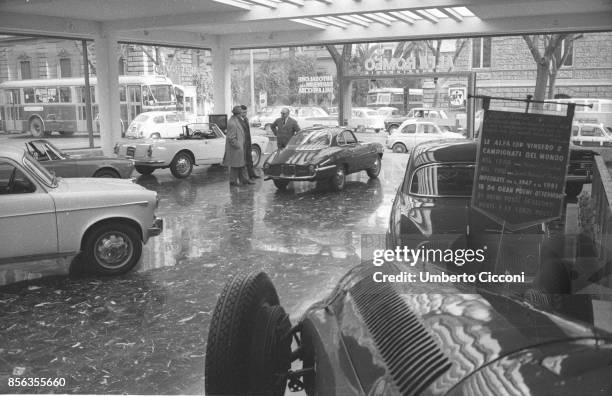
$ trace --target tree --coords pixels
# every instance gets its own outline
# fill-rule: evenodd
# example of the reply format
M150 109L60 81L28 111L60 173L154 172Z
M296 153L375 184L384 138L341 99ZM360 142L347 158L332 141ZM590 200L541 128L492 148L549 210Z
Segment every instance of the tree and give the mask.
M427 47L434 53L434 64L433 73L438 72L440 61L440 53L442 44L442 40L438 40L434 41L428 39L426 42ZM456 62L469 39L458 39L455 45L455 49L452 60L451 65L447 70L443 71L448 73L452 71ZM446 79L444 78L434 78L434 94L433 105L435 108L438 104L438 100L439 94L438 89L439 85L443 84Z
M536 63L536 81L534 93L534 100L543 101L546 97L553 98L557 74L560 68L565 62L572 51L574 41L584 36L581 34L572 34L565 33L561 34L531 35L523 35L523 38L527 45Z

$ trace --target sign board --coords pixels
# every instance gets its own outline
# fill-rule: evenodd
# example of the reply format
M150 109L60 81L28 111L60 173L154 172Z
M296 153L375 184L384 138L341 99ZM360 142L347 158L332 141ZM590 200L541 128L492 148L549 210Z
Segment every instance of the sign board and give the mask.
M325 75L321 76L298 76L298 93L302 94L315 93L333 93L334 86L333 85L333 77L330 75Z
M472 197L472 207L511 230L516 230L561 217L567 169L569 158L569 143L573 116L563 116L509 112L486 110L484 116Z
M467 87L449 87L449 93L448 91L449 99L449 103L451 108L463 107L466 105L467 91Z
M420 57L418 66L416 57L392 58L385 57L381 55L373 55L365 60L363 66L365 71L376 74L381 73L418 74L416 73L433 72L436 68L436 60L435 56L428 56ZM437 70L451 70L453 67L453 57L449 55L440 55Z

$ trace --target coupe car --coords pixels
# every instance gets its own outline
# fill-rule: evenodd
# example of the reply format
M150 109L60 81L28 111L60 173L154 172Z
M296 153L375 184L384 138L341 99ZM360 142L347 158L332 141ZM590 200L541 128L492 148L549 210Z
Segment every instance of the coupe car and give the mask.
M141 174L147 175L152 173L157 169L170 168L172 175L178 178L187 178L191 173L194 166L221 164L225 151L225 135L215 124L205 123L187 124L178 139L158 139L133 142L129 141L115 144L114 151L120 158L135 160L135 170ZM267 154L268 138L260 135L252 135L252 143L251 148L254 167L258 165L263 154Z
M366 171L369 177L376 178L380 172L383 149L382 145L378 143L363 143L357 140L352 131L337 127L314 127L301 131L292 138L285 149L278 150L269 157L262 167L267 180L271 178L278 189L285 189L291 181L329 181L332 189L338 191L344 188L347 175L355 172Z
M2 147L0 151L0 264L53 259L64 259L71 260L78 256L81 263L93 272L106 275L115 275L127 272L137 264L140 258L143 244L151 237L160 234L163 228L163 221L154 215L158 204L157 194L129 180L82 178L63 178L53 175L25 150L14 147Z
M414 119L410 119L405 121L387 137L385 146L397 153L408 153L417 145L424 142L451 138L464 139L464 136L461 134L444 130L433 122Z
M25 143L26 151L35 158L46 168L54 172L57 177L94 177L129 178L133 172L134 166L134 161L127 159L122 159L98 155L68 154L46 140L38 139L40 140L32 140Z

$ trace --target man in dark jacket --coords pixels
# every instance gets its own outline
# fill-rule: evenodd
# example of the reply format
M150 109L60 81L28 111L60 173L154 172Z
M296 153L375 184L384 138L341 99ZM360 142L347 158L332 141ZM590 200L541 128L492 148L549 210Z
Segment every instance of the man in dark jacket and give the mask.
M250 127L249 122L247 116L247 106L241 105L242 112L241 117L245 134L245 143L244 152L245 150L246 172L250 179L261 178L255 171L253 165L253 161L251 147L251 138Z
M230 178L229 182L230 186L234 186L239 185L239 182L243 184L253 184L255 183L243 177L245 162L244 146L245 144L245 134L241 119L242 111L241 106L235 106L232 110L233 115L228 120L225 149L225 153L222 165L230 168Z
M284 149L287 145L289 141L296 133L300 131L300 128L296 120L288 116L290 112L288 108L283 108L281 111L281 117L275 120L271 126L271 130L277 138L277 145L279 150Z

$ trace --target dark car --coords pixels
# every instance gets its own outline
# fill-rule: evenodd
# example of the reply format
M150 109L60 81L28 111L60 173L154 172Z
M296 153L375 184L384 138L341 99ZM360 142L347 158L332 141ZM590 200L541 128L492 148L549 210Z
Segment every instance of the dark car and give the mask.
M292 181L316 181L329 180L332 188L337 191L344 188L346 180L346 175L365 170L370 178L376 178L380 172L383 147L380 143L363 143L357 140L352 131L343 128L333 127L313 127L301 131L290 140L286 148L278 150L267 159L263 166L264 173L267 179L272 179L277 188L284 189Z
M129 178L134 168L134 161L130 160L97 155L68 154L46 140L41 139L37 140L32 140L25 143L26 150L46 168L53 171L57 177L96 177Z

